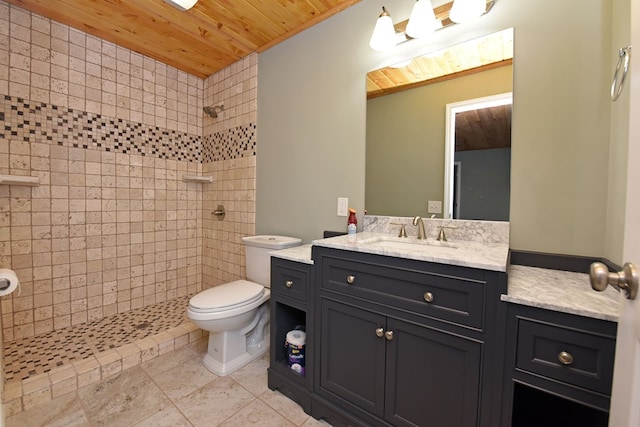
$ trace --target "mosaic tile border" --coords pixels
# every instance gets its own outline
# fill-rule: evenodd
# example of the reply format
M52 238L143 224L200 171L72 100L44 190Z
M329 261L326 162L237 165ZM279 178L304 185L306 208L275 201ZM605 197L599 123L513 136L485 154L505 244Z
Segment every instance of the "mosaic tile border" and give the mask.
M33 102L20 98L5 95L0 100L0 139L7 139L41 143L46 142L55 145L153 157L199 163L220 161L256 155L257 127L256 122L202 137L195 135L87 112L40 102Z
M3 117L0 138L15 139L27 142L46 142L63 146L108 151L177 160L200 162L202 157L201 146L201 137L181 132L155 127L120 119L106 117L101 115L40 102L35 102L4 95L0 109Z
M213 162L252 156L256 156L257 127L255 122L247 125L241 126L222 132L217 132L211 135L208 135L203 138L203 162Z

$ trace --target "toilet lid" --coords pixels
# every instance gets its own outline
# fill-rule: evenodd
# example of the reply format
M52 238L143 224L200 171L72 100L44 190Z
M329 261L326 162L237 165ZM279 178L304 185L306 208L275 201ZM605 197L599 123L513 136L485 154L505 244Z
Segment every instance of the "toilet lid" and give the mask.
M265 289L262 285L244 280L236 281L213 287L197 294L191 298L189 303L191 307L199 310L212 311L228 310L237 306L245 305L259 299L264 295Z

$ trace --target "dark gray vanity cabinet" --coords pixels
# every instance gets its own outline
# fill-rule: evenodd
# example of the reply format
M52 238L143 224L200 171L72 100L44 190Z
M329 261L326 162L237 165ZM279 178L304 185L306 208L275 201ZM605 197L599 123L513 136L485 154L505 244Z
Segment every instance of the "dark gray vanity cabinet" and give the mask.
M607 427L612 382L617 324L613 322L516 304L508 304L506 371L504 393L504 412L502 426L507 427L525 427L543 425L547 427L573 425L584 427Z
M313 414L315 418L324 418L334 425L455 426L496 426L500 416L504 319L504 304L500 302L500 294L506 291L506 275L502 273L319 247L313 247L313 256L316 268L315 305L315 343Z
M270 366L268 370L268 385L270 389L277 390L299 404L307 413L311 413L311 397L313 369L309 369L314 358L312 352L313 346L309 344L313 339L312 307L309 303L313 280L313 265L272 257L271 262L271 285L270 310L271 314L270 327ZM304 376L292 370L287 363L287 350L285 346L287 332L299 328L304 328L306 333L305 356L305 371Z

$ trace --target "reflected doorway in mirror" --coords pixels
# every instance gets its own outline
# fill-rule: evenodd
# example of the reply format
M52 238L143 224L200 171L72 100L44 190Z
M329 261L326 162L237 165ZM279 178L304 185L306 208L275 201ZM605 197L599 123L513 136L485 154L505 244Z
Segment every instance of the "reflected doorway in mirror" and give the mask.
M511 108L513 101L512 92L447 104L446 109L444 218L486 220L509 220L510 187L511 123Z

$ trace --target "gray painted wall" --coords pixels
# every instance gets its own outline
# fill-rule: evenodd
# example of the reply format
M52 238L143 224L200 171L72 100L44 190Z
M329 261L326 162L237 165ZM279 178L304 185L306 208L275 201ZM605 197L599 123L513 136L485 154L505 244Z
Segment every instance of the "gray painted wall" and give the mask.
M259 55L258 82L258 123L256 229L258 233L282 233L301 237L306 242L321 237L322 230L346 228L346 218L336 216L336 197L349 197L350 203L361 214L364 207L365 145L365 72L412 56L512 26L515 30L514 88L511 197L511 247L515 249L583 255L604 255L607 212L602 200L607 200L610 105L608 94L614 56L611 47L611 1L600 0L576 3L547 0L498 0L489 14L471 24L453 26L437 32L431 40L407 43L390 54L370 51L368 40L383 1L366 0ZM413 0L397 0L389 9L395 22L408 17ZM608 224L615 231L617 224Z

